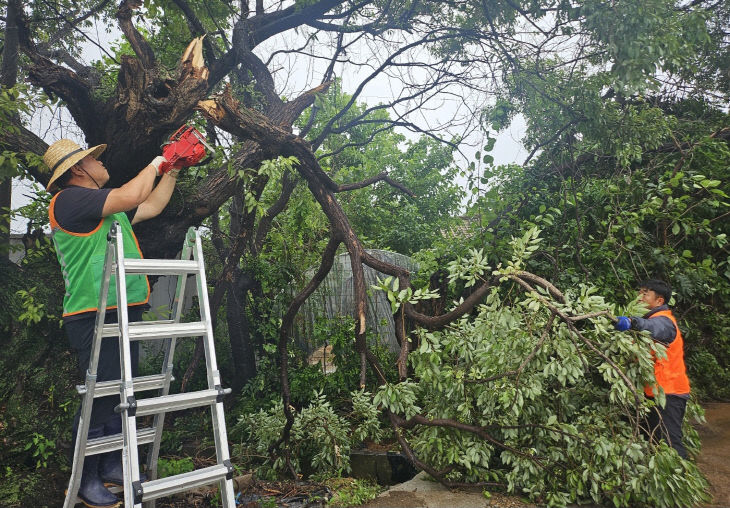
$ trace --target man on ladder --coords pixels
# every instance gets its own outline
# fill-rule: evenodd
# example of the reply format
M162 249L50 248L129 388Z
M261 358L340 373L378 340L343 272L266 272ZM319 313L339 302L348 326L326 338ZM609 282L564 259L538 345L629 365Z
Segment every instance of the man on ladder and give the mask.
M110 189L103 188L110 178L108 171L97 158L107 147L103 144L84 150L72 141L63 139L49 146L43 159L53 173L46 188L55 194L48 209L53 239L66 288L63 305L64 326L71 346L78 354L80 372L85 376L89 363L108 233L114 221L119 223L124 240L124 257L142 258L132 225L157 216L169 202L180 168L194 164L199 161L178 160L174 168L166 158L159 155L134 178L120 188ZM124 486L121 452L117 450L85 458L78 496L85 505L93 508L118 506L121 502L104 484ZM94 400L89 426L88 439L119 434L122 428L121 416L113 410L119 403L119 396L106 396ZM129 321L140 321L149 297L150 290L146 275L128 275L126 279ZM103 340L98 363L98 381L120 379L119 340ZM116 295L109 293L105 322L116 323ZM132 368L136 375L138 359L138 343L132 343ZM76 415L72 435L76 438L80 411ZM161 176L156 186L154 181Z

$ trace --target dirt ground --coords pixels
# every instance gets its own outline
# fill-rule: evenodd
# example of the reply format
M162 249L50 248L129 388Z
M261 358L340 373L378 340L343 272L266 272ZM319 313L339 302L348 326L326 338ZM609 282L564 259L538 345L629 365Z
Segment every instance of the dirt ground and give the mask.
M730 403L707 403L705 408L707 424L703 425L698 425L697 429L702 441L702 451L698 459L697 464L710 482L713 499L712 504L706 505L709 507L726 508L730 507Z

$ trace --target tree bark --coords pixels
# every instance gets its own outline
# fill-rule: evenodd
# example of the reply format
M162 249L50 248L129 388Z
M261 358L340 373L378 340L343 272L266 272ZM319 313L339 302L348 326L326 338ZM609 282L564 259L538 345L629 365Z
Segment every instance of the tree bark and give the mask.
M226 313L234 370L231 385L235 393L241 390L246 381L254 376L256 372L256 362L246 311L245 303L247 294L254 285L250 277L246 276L240 268L237 261L232 274L232 278L227 292ZM249 224L252 220L250 214L246 214L243 193L239 192L233 198L230 209L230 231L232 239L241 236L241 230L250 230ZM228 260L232 257L229 251ZM252 235L244 235L248 237Z
M9 0L7 8L6 26L0 71L0 88L11 88L16 85L18 70L18 53L19 41L17 20L22 10L22 6L20 0ZM0 262L8 263L10 259L10 230L11 224L10 213L6 217L3 213L0 217ZM12 177L0 179L0 211L11 208L12 200ZM13 115L13 123L20 124L17 115Z
M254 345L252 341L248 319L246 312L245 297L249 289L246 283L246 276L239 269L234 276L233 282L227 293L226 312L229 338L231 346L232 358L234 367L230 383L234 393L239 393L247 381L255 376L257 371Z

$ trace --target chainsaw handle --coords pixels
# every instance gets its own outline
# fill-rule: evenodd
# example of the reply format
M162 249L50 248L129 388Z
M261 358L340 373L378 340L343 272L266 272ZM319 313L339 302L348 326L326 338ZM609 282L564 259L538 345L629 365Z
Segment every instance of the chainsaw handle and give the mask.
M177 140L181 134L181 132L185 131L185 130L190 127L186 124L184 124L174 132L170 137L170 141L164 144L168 144Z

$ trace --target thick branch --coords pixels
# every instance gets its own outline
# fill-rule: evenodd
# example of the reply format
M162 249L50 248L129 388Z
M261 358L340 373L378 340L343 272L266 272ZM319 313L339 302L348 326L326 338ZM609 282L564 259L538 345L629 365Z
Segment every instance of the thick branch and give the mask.
M31 38L31 32L23 17L17 17L19 44L22 50L32 62L28 70L28 80L34 85L44 89L48 95L61 97L66 103L73 117L84 132L88 132L93 130L98 112L90 93L90 84L75 72L65 67L58 65L40 52Z
M40 156L45 152L48 146L42 139L32 132L18 123L12 126L0 130L0 149L5 149L20 153L32 153ZM47 172L41 172L34 166L28 166L27 171L35 180L45 186L51 175Z
M267 117L250 108L242 108L238 102L231 95L230 88L226 88L223 94L213 99L199 102L199 109L218 127L243 139L250 139L258 144L271 155L296 156L300 162L298 167L301 173L304 167L312 173L309 175L302 174L306 178L316 180L331 192L336 192L339 186L326 175L317 162L308 143L301 138L272 123Z
M284 104L281 114L276 120L279 125L291 125L297 120L304 110L313 104L317 95L326 92L333 81L325 81L319 85L301 94L296 98Z
M235 51L231 49L221 57L211 63L210 66L211 75L209 80L210 90L212 91L214 87L230 73L236 66L238 62L237 60Z
M86 133L97 131L99 111L91 93L91 85L76 73L65 67L57 65L49 59L40 55L31 48L26 46L23 49L33 62L28 72L28 78L33 85L43 88L49 95L56 95L64 100L71 114L79 127Z
M152 49L142 35L137 31L132 22L133 11L138 9L143 3L139 0L124 0L120 5L117 13L117 17L120 27L140 61L145 69L150 70L156 68L156 58Z
M19 34L18 19L22 12L22 6L20 0L9 0L7 7L7 17L4 36L4 44L2 48L2 63L0 67L0 85L7 87L14 87L17 81L18 67Z
M407 303L405 308L407 316L412 319L420 325L430 330L436 330L441 329L468 312L486 295L491 286L490 280L480 286L459 305L450 312L437 316L428 316L422 313L418 313L412 305Z
M360 356L360 388L364 390L366 379L366 365L367 355L366 332L366 290L362 260L362 254L365 251L350 229L350 236L345 238L345 242L348 248L351 263L353 291L355 327L355 348Z
M394 320L395 334L401 349L396 364L400 380L405 380L407 376L407 363L409 351L409 341L405 331L404 309L400 307L394 316Z
M257 15L249 19L250 26L254 27L249 36L249 47L252 49L267 39L276 35L303 25L309 20L315 19L339 5L347 3L341 0L322 0L305 6L295 5L279 11L268 13L257 13Z
M232 42L234 51L239 61L244 64L246 69L250 71L253 75L256 89L263 95L266 111L269 112L280 109L283 103L276 91L274 80L269 70L263 62L252 52L252 48L249 44L250 20L240 19L236 24L233 30Z
M565 303L565 297L555 286L545 279L529 272L523 271L519 271L515 274L522 279L528 280L548 290L553 297L561 303Z

